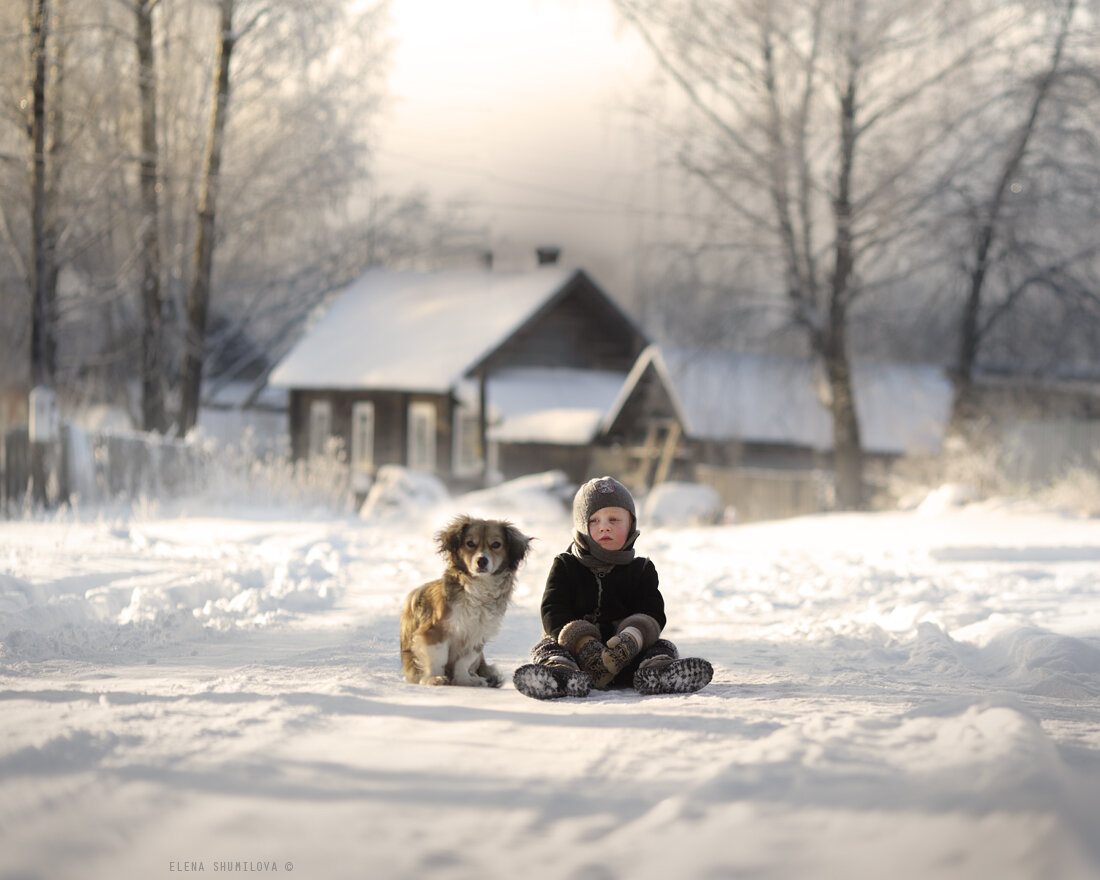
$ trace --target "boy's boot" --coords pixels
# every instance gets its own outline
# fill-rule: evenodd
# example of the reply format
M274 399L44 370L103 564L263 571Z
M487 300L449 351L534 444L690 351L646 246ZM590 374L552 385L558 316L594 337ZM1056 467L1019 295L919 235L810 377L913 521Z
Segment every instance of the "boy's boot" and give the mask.
M683 694L696 692L706 686L713 678L713 666L707 661L700 658L686 658L680 659L667 656L658 656L642 663L634 676L633 683L636 690L642 694Z
M531 655L534 662L517 669L513 677L513 684L522 694L535 699L551 699L563 697L586 697L592 684L589 676L578 668L570 653L553 638L545 636L532 650Z
M513 683L517 690L526 696L542 700L566 697L585 697L590 692L591 680L587 674L579 670L557 665L546 666L537 664L528 664L519 668L514 672Z

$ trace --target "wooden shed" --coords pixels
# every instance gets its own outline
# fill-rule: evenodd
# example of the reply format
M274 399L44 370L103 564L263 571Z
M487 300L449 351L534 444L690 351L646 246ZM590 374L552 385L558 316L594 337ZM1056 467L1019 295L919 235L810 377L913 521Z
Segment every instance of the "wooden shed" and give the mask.
M378 466L392 463L435 474L456 489L558 467L577 480L585 478L602 425L648 340L629 317L584 270L545 264L526 273L479 270L432 273L368 272L349 286L311 326L272 374L270 384L288 391L288 416L292 456L298 459L322 453L335 443L344 448L354 471L367 482Z

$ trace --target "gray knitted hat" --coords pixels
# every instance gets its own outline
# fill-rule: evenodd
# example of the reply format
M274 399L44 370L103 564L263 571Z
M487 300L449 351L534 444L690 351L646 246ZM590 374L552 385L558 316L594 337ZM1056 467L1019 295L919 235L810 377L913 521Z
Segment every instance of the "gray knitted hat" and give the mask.
M605 476L588 481L580 487L575 496L573 506L573 517L575 529L582 534L588 534L588 521L597 510L609 507L620 507L628 511L632 518L632 526L636 525L636 512L634 499L628 489L622 484L610 476Z
M629 490L621 483L609 476L605 476L584 483L575 495L573 507L574 532L573 553L590 567L596 568L629 563L636 556L633 546L638 536L635 502ZM593 513L605 507L621 507L631 514L631 529L623 548L617 551L607 551L588 539L588 522Z

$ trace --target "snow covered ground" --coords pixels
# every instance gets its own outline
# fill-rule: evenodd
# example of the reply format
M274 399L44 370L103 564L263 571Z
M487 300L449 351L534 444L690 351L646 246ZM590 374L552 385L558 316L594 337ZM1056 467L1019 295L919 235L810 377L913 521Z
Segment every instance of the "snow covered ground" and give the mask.
M542 704L507 686L499 690L414 687L402 681L397 650L397 610L406 591L440 572L430 535L455 510L506 516L538 539L490 659L511 670L539 635L538 600L551 559L568 541L569 518L552 491L526 487L364 518L194 501L0 522L0 879L159 878L188 873L309 878L815 878L1100 878L1100 520L1075 518L1021 503L929 504L909 513L827 515L774 523L708 527L642 526L639 548L658 565L670 618L667 636L716 665L715 682L696 695L645 697L622 691Z

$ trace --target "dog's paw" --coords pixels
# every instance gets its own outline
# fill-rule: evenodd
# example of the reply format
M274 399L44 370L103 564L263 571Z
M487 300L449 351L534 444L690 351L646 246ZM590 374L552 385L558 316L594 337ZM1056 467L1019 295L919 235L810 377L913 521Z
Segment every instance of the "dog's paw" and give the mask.
M443 686L451 684L450 679L444 675L440 675L429 677L424 679L422 683L431 686Z
M494 688L499 688L503 685L505 678L495 666L491 666L484 672L484 679L486 686Z

